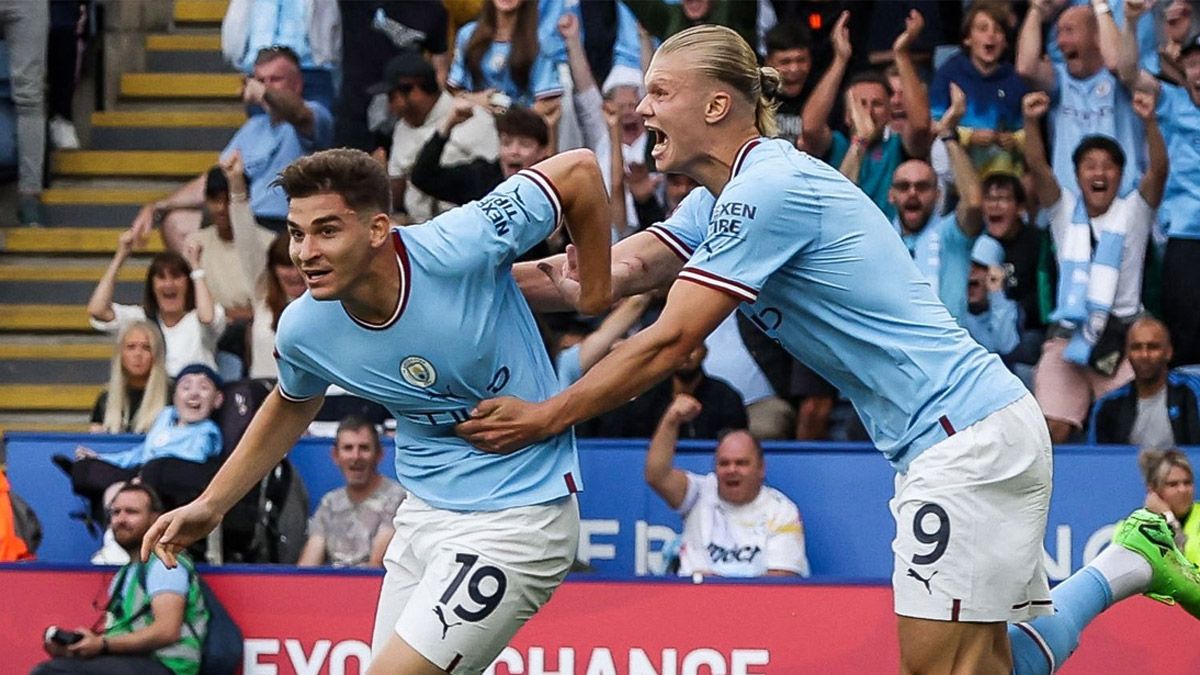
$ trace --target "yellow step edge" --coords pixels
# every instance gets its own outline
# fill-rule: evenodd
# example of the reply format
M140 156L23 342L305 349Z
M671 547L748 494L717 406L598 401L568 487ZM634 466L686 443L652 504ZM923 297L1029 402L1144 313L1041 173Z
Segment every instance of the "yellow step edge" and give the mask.
M219 23L223 18L228 7L228 0L175 0L173 17L176 22L189 23Z
M12 305L2 304L0 308L0 330L47 330L70 331L92 331L84 305Z
M120 79L120 95L124 97L153 98L223 98L239 99L244 76L238 73L123 73Z
M90 424L86 422L71 423L63 422L25 422L21 423L0 423L0 434L7 432L23 432L52 433L56 432L67 433L86 433L90 431Z
M57 174L70 175L113 176L121 175L134 176L153 176L192 177L203 173L216 164L220 153L206 151L55 151L52 157L52 171Z
M221 38L219 34L204 35L182 34L152 34L145 37L145 50L150 51L221 51Z
M0 250L10 253L110 253L115 251L118 238L123 229L119 228L77 228L55 227L53 228L8 228L0 230L0 239L4 243ZM155 253L163 251L164 247L159 233L156 229L151 234L146 245L135 250L135 253Z
M17 360L107 360L111 358L113 351L113 344L70 344L30 343L28 344L0 344L0 359Z
M57 385L0 385L0 410L90 410L103 387L99 385Z
M94 205L98 204L109 205L135 204L139 205L158 200L171 194L171 190L159 189L86 188L50 188L42 192L41 197L42 204L53 205Z
M98 266L45 266L23 265L0 265L0 281L9 282L32 281L99 281L106 268ZM127 282L144 281L147 269L143 266L123 266L118 272L118 281Z
M246 121L246 113L239 111L100 111L92 113L91 120L93 126L108 127L225 127L238 128Z

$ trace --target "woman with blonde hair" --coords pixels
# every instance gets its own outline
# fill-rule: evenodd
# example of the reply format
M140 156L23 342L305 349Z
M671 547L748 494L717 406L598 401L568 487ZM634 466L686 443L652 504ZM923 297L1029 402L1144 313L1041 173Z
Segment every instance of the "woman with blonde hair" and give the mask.
M111 361L110 372L106 389L99 395L93 409L90 429L91 433L145 433L159 413L168 403L168 380L165 368L165 352L163 340L156 326L147 321L135 321L124 326L119 334Z
M1144 449L1139 453L1138 462L1148 493L1144 505L1147 510L1163 515L1175 534L1176 544L1190 561L1200 565L1200 508L1196 508L1193 468L1187 455L1178 449Z

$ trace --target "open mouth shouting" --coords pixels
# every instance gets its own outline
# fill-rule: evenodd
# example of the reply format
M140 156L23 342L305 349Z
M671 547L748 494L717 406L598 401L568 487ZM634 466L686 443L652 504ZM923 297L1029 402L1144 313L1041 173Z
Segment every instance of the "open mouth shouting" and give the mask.
M651 155L655 160L660 160L667 151L669 144L669 137L661 129L647 125L646 129L653 143Z

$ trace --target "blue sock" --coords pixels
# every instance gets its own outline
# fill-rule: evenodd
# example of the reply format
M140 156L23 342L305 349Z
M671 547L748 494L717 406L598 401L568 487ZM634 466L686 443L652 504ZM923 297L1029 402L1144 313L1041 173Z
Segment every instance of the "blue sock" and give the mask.
M1025 623L1010 625L1008 631L1014 664L1013 675L1048 675L1058 669L1077 648L1080 635L1087 625L1113 603L1112 590L1103 575L1093 567L1085 567L1054 588L1051 595L1055 610L1053 615L1042 616Z

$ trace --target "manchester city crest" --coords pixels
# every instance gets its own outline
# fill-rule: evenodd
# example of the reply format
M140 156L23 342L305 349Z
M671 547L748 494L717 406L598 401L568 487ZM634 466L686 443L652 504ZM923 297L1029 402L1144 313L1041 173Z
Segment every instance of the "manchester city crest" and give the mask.
M432 386L436 381L436 371L430 361L418 356L409 356L400 363L400 372L404 380L413 386L424 388Z

